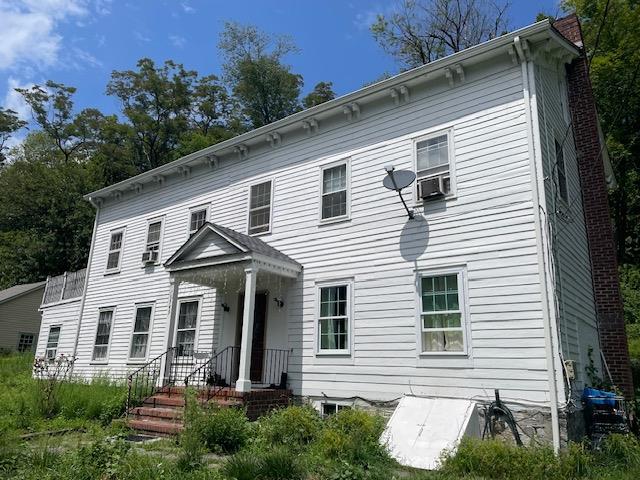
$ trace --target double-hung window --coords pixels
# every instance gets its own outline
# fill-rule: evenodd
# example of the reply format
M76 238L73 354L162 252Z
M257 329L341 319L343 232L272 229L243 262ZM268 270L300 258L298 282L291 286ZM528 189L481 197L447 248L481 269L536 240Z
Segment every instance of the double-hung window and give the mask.
M562 145L555 139L555 149L556 163L557 177L558 191L561 197L565 202L568 201L568 190L566 172L565 166L564 153Z
M319 301L318 324L318 353L339 353L344 354L349 353L350 345L350 307L351 283L339 283L341 284L323 285L318 287Z
M415 144L416 166L416 172L419 185L422 180L434 179L438 179L441 190L446 196L452 193L450 147L450 136L449 132L445 132L418 139Z
M346 409L350 409L351 407L345 404L328 402L321 403L321 413L324 418L337 414L340 411Z
M189 356L193 354L195 347L196 332L199 307L199 300L181 301L179 307L176 342L177 352L178 356Z
M146 245L146 251L159 251L160 247L162 227L162 220L155 220L148 223L148 227Z
M441 274L431 275L424 275L420 277L420 299L421 309L420 324L422 353L447 352L465 353L465 332L463 283L462 269Z
M136 309L133 332L131 342L129 358L133 360L142 360L146 358L148 349L150 328L153 309L152 305L138 305Z
M208 218L208 207L202 207L190 210L189 225L189 235L191 236L207 222Z
M106 361L108 354L113 318L114 311L111 309L104 309L99 312L98 322L92 358L93 361Z
M61 325L55 325L50 327L46 345L45 354L45 358L48 360L54 360L56 356L58 347L61 329Z
M339 164L335 164L327 166L322 169L322 179L321 216L321 220L325 221L327 220L348 218L349 194L348 189L349 173L348 162L345 161Z
M249 234L253 234L269 232L271 228L271 214L272 192L272 181L270 180L265 182L250 186L249 213L249 225L248 230Z
M20 335L17 349L20 353L31 351L34 343L35 335L31 333L21 333Z
M106 270L110 272L118 271L120 268L122 253L124 238L124 229L120 229L111 232L110 239Z

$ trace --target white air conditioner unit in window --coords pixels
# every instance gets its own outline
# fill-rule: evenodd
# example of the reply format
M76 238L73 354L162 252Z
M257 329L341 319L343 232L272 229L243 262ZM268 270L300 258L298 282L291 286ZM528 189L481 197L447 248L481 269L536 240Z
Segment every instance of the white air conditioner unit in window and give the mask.
M439 176L437 177L433 177L423 180L419 180L418 185L418 195L420 199L427 200L439 198L445 195L445 191L443 181L443 177Z
M146 250L142 255L142 263L146 265L151 264L153 264L157 263L158 259L158 251L154 250Z

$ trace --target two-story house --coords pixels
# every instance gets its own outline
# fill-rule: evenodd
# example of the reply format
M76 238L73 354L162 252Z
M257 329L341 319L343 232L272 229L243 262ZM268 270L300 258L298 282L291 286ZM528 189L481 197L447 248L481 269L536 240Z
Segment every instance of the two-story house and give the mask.
M612 234L606 207L605 172L611 172L605 155L578 155L581 147L599 145L596 114L588 85L579 39L568 39L545 20L293 115L87 195L97 211L84 288L68 299L63 293L44 306L38 354L53 357L63 352L75 356L74 374L88 378L102 373L122 377L153 363L159 384L223 385L244 395L265 388L286 387L293 395L308 398L326 413L356 402L392 405L402 395L490 401L496 388L523 420L531 410L539 413L537 432L559 446L569 402L588 381L585 370L591 359L601 369L600 311L596 289L608 289L592 271L613 260L593 254L598 238ZM401 192L416 216L409 219L397 195L382 185L387 165L416 173L417 180ZM609 366L624 387L624 362L611 358ZM620 335L615 318L606 327Z

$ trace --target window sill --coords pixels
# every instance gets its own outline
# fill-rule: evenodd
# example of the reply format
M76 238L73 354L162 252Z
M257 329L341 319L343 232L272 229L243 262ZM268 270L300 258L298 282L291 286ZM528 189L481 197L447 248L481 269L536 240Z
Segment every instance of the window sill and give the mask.
M271 229L270 229L267 231L252 233L247 233L249 236L254 237L258 237L268 235L272 233Z
M319 222L319 226L350 222L352 217L348 216L342 216L340 217L334 217L326 219L321 219Z
M468 357L468 353L464 351L460 352L454 351L439 351L435 352L420 352L418 355L421 357L433 357L444 356L448 357L452 356L459 357Z
M333 351L317 351L316 354L317 357L351 357L351 355L350 351L344 350L337 350Z
M447 202L458 199L457 193L441 196L437 199L429 200L423 200L419 199L413 202L413 205L409 205L415 208L424 207L427 205L434 205L443 202Z
M127 365L134 366L138 366L145 365L147 362L146 358L144 359L128 360L126 364Z
M91 365L104 366L108 365L108 361L92 361L88 364Z
M120 273L120 269L116 269L112 270L105 270L104 275L105 276L113 275L118 274Z

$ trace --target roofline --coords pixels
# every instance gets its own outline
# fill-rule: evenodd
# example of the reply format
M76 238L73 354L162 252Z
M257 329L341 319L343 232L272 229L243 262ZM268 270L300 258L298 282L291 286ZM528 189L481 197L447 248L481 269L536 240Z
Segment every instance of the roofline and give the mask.
M33 292L41 287L45 286L46 288L46 281L41 281L43 282L38 282L36 285L29 289L9 297L3 300L0 300L0 304L2 304L20 297L22 296Z
M555 30L547 18L541 21L434 61L429 63L398 74L388 79L366 86L355 91L318 105L290 115L282 119L197 151L173 161L127 179L87 194L84 198L90 201L96 198L103 197L114 192L125 190L134 183L168 173L180 166L209 155L214 155L218 152L239 145L277 130L308 118L344 105L404 83L434 71L440 70L457 63L511 44L516 36L523 38L547 31L568 48L573 50L577 53L578 49Z

